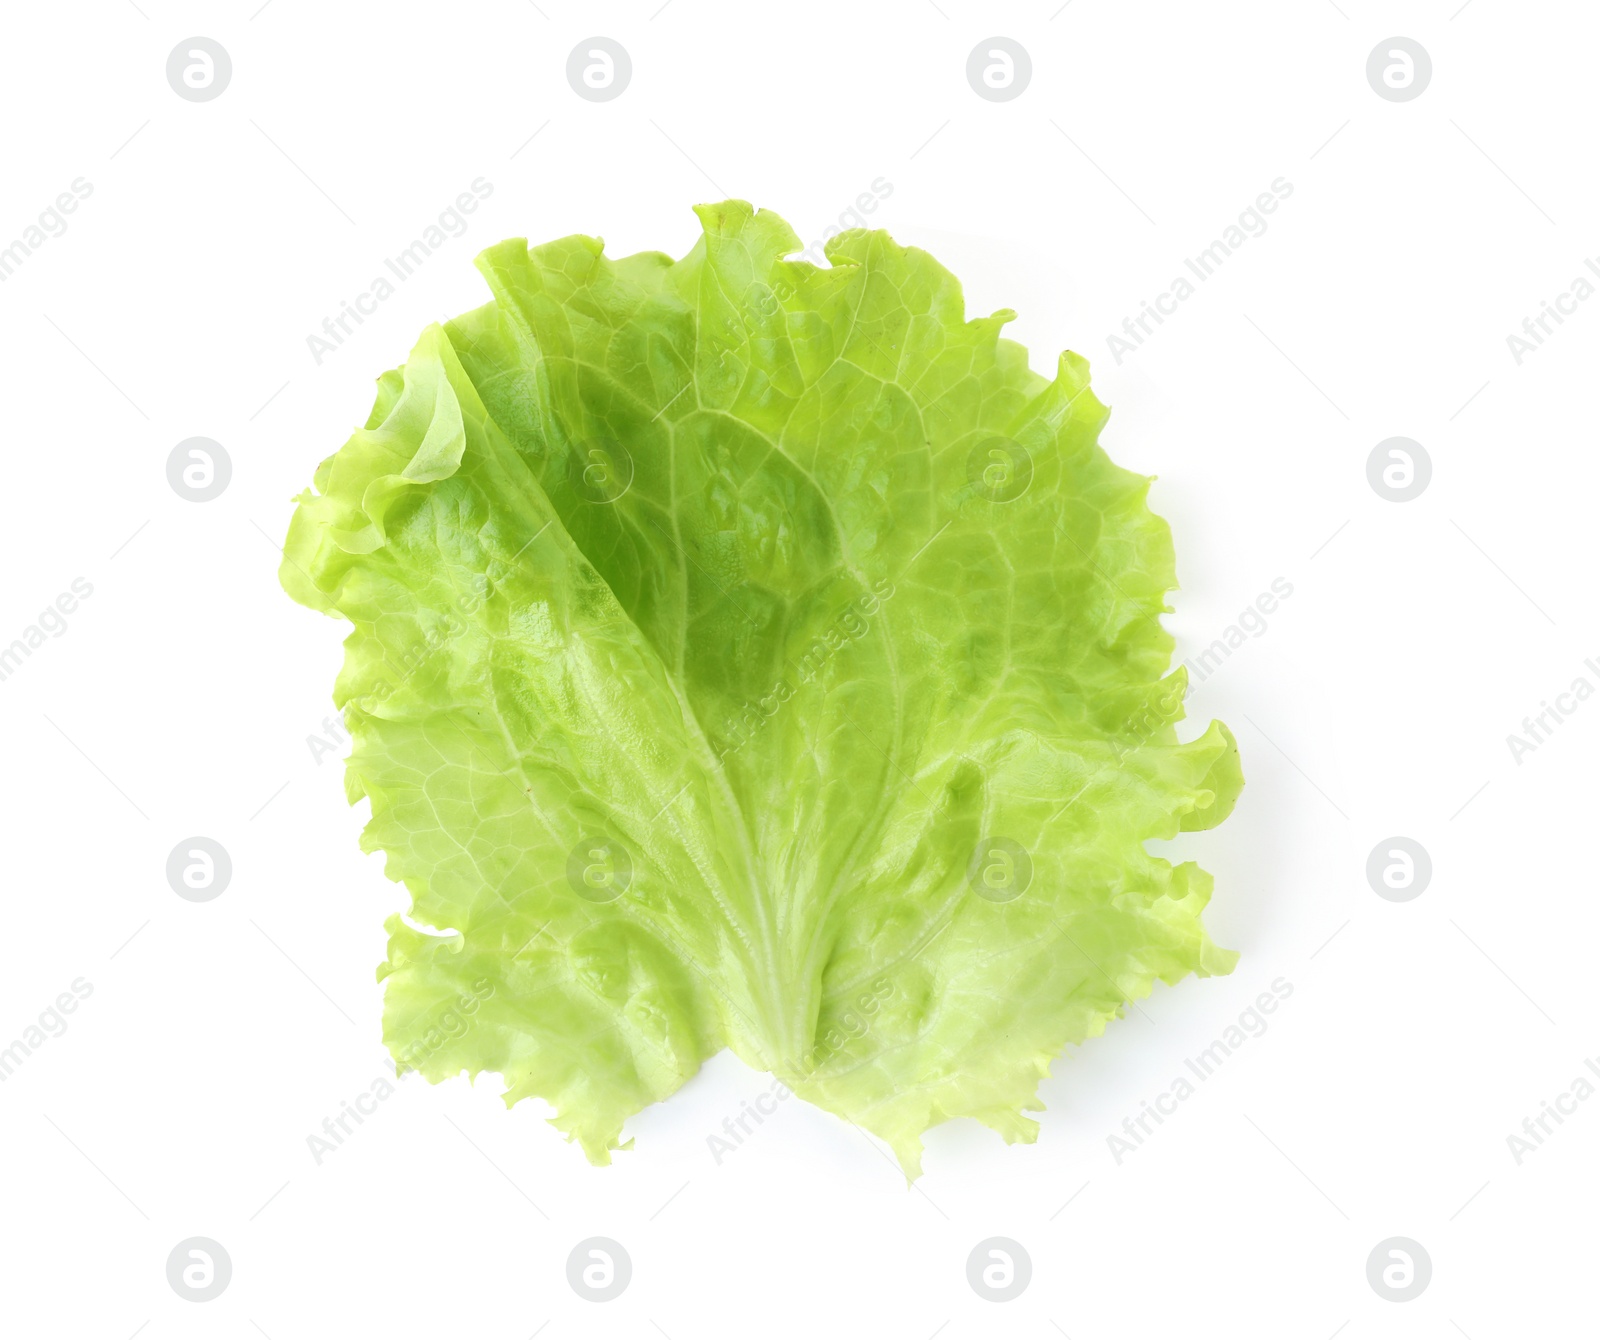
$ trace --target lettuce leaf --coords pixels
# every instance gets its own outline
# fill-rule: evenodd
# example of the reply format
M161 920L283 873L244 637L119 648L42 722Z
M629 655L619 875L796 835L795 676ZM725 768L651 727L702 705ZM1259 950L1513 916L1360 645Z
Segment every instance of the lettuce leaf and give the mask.
M1163 982L1232 968L1200 924L1211 877L1148 854L1142 844L1225 819L1243 785L1234 738L1220 723L1180 744L1184 680L1159 619L1175 581L1169 529L1146 505L1149 479L1115 467L1096 443L1108 412L1089 389L1087 363L1068 352L1047 381L1000 332L1012 311L966 321L959 283L927 254L873 230L835 236L824 268L788 259L802 244L777 215L731 201L698 209L704 235L681 261L653 252L611 261L593 237L497 244L477 259L493 300L421 337L403 368L384 374L369 421L321 466L292 519L280 578L294 599L354 624L334 693L353 739L346 791L372 808L362 842L411 893L410 916L390 918L383 1028L398 1062L429 1077L499 1072L508 1104L537 1095L595 1163L607 1163L629 1116L671 1094L722 1048L887 1142L914 1177L928 1127L973 1116L1011 1141L1035 1139L1038 1084L1054 1059Z

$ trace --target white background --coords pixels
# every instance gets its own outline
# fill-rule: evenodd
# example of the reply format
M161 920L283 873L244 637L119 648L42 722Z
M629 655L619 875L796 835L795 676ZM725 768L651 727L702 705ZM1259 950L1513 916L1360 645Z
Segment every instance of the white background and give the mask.
M0 1331L27 1337L860 1336L1516 1337L1591 1332L1599 1100L1585 1104L1518 1166L1506 1139L1600 1052L1594 981L1594 700L1518 765L1505 738L1600 655L1593 601L1597 301L1517 366L1505 339L1600 251L1593 154L1600 20L1583 4L1259 0L1255 3L712 3L351 3L86 0L4 10L2 247L80 176L94 193L0 288L5 435L0 644L82 577L94 593L0 688L7 842L0 1047L82 977L93 995L0 1085ZM630 1127L638 1147L595 1170L526 1103L506 1113L491 1079L430 1087L414 1076L319 1167L305 1139L379 1075L381 921L403 896L359 850L336 756L315 760L343 630L288 602L274 576L292 496L368 412L373 377L403 360L421 327L486 299L471 256L506 235L603 234L613 255L693 244L692 203L733 194L781 212L810 241L881 176L894 190L870 221L934 252L965 280L973 314L1009 305L1041 371L1067 346L1090 357L1116 460L1159 477L1151 501L1173 524L1183 585L1168 623L1191 658L1279 577L1294 593L1192 696L1192 730L1219 716L1239 733L1249 786L1227 825L1181 842L1217 875L1211 930L1243 955L1234 976L1165 989L1056 1068L1037 1145L1010 1147L975 1126L937 1129L915 1188L860 1132L792 1100L719 1166L706 1138L769 1082L726 1057ZM485 207L318 367L305 340L480 175L494 186ZM1293 196L1138 352L1116 363L1106 339L1280 176ZM1106 1141L1277 977L1294 993L1255 1037L1120 1166ZM634 80L615 102L586 103L565 82L568 51L597 32L628 48ZM567 1252L593 1234L624 1243L635 1275L616 1302L586 1303L565 1282ZM186 103L165 82L168 51L198 33L231 52L233 83L215 102ZM232 853L232 884L208 904L177 899L163 874L170 849L202 833ZM1432 53L1433 83L1415 102L1385 102L1366 83L1368 51L1402 33ZM1034 1282L1014 1303L984 1302L966 1283L967 1253L992 1234L1026 1246ZM1028 48L1033 82L1014 102L984 102L965 82L967 53L995 33ZM1381 901L1365 880L1367 853L1398 833L1432 853L1433 882L1414 902ZM1397 505L1367 485L1367 454L1397 433L1425 445L1435 473L1420 499ZM193 1234L226 1246L234 1278L215 1302L184 1301L166 1283L167 1253ZM171 447L197 434L226 446L234 478L215 502L185 502L166 483ZM1366 1282L1368 1252L1394 1234L1425 1245L1434 1278L1416 1302L1385 1301Z

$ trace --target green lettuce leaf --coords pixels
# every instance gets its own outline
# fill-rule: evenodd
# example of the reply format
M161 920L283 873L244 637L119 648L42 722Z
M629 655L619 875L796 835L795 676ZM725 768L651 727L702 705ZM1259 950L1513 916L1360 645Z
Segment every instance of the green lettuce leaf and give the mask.
M1113 466L1096 442L1107 415L1073 353L1047 381L999 331L1013 312L967 321L958 282L928 255L874 230L843 233L826 246L831 269L789 259L801 242L778 216L732 200L698 209L704 235L682 261L651 252L611 261L595 238L495 245L478 258L492 301L422 336L403 368L383 375L370 419L319 471L291 521L281 578L294 599L354 624L334 694L353 738L346 790L372 807L362 842L411 893L411 914L389 920L384 1037L400 1063L434 1079L489 1070L505 1077L507 1103L537 1095L595 1163L608 1162L629 1116L672 1093L724 1046L808 1100L882 1137L914 1176L928 1127L972 1116L1013 1141L1036 1138L1037 1088L1053 1060L1163 982L1232 968L1200 924L1211 877L1150 855L1142 844L1221 821L1243 785L1233 736L1220 724L1180 744L1184 679L1158 620L1175 580L1169 530L1146 506L1148 479Z

